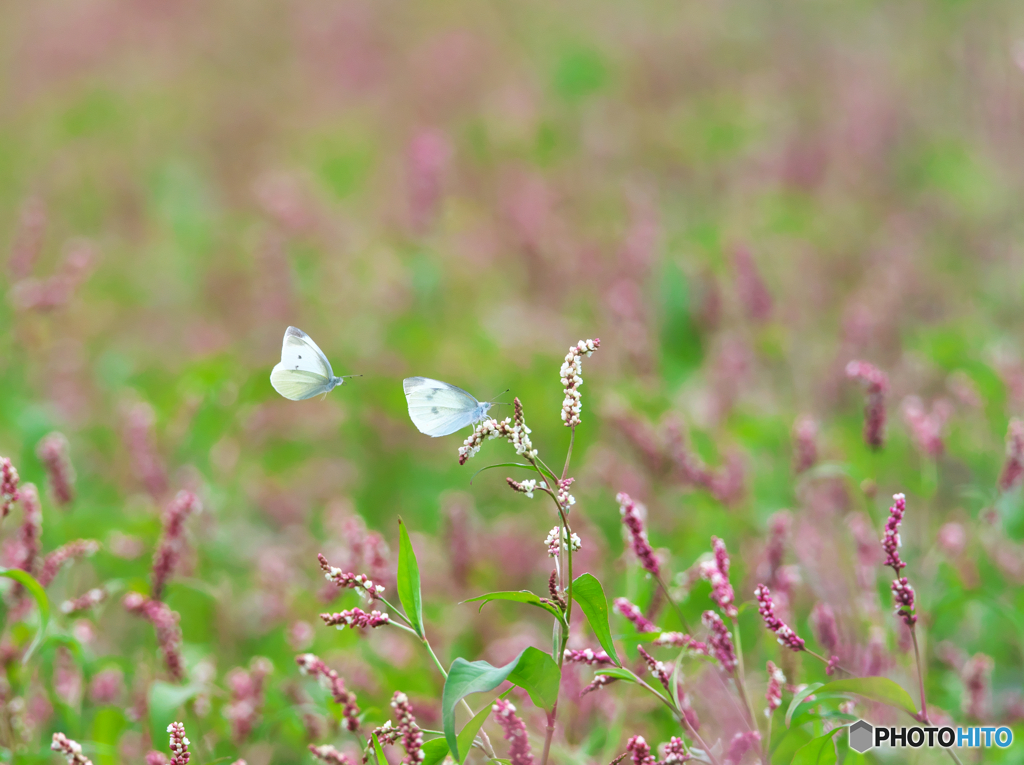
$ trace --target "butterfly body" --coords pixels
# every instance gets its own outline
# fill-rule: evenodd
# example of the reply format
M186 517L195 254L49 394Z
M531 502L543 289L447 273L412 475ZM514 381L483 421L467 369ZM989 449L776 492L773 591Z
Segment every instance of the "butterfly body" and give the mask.
M303 400L327 393L344 382L344 378L336 376L326 356L309 336L298 328L288 327L284 336L281 360L273 369L270 376L271 383L279 394L291 400Z
M449 435L484 418L493 404L489 402L481 402L464 390L448 383L423 377L413 377L404 379L403 386L408 404L410 417L420 432L435 437Z

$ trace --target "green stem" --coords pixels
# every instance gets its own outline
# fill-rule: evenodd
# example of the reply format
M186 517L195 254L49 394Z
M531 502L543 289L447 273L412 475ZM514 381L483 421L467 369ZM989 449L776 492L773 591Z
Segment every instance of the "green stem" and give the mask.
M805 647L803 651L825 664L828 665L830 661L817 653ZM850 671L841 665L837 664L834 666L841 671L852 677L854 674Z
M446 681L448 677L448 673L436 655L426 636L419 637L437 667ZM487 733L481 728L480 733L485 746L481 748L493 759L496 755ZM472 720L475 715L472 709L468 704L464 698L460 702Z
M571 434L570 441L562 474L562 481L567 478L570 462L573 450L575 434L575 425L573 425L571 429Z
M656 697L672 711L678 720L682 722L692 737L700 746L711 760L714 765L719 765L719 762L711 750L703 740L697 731L691 726L684 713L676 707L674 703L651 686L640 677L635 677L636 682Z
M667 586L660 574L654 575L657 582L669 603L676 614L684 629L688 634L692 631L686 619L678 605L673 599Z
M741 636L737 617L733 616L731 620L733 627L733 636L737 657L737 667L734 673L734 680L742 700L746 707L750 720L751 729L760 735L760 729L753 706L746 691L745 684L744 661L743 657ZM767 763L762 750L761 755L762 762Z

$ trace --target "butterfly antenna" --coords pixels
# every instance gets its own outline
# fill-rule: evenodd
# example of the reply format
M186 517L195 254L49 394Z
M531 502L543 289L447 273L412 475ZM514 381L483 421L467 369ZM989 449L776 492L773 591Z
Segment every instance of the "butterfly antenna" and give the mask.
M507 388L496 396L495 395L494 400L508 392L511 390ZM507 406L507 402L502 402L493 400L489 402L493 404L491 405L506 404Z

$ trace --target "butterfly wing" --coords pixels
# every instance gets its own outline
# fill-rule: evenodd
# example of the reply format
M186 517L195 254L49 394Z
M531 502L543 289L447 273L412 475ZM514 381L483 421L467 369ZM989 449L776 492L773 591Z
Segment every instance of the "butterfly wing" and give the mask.
M410 417L420 432L435 437L448 435L476 421L481 416L483 409L477 399L467 392L457 387L444 382L422 377L414 377L403 380L403 385L408 404Z
M278 393L288 399L296 401L311 398L323 393L329 392L332 388L330 379L321 374L305 370L284 366L283 362L275 366L270 377L272 385Z
M312 339L300 329L293 327L288 327L284 336L282 351L281 364L289 368L303 370L321 375L329 379L333 378L333 370L326 356Z
M291 400L304 400L329 391L332 387L333 371L325 355L310 337L296 327L288 327L284 336L281 361L272 371L270 378L273 386L278 393Z

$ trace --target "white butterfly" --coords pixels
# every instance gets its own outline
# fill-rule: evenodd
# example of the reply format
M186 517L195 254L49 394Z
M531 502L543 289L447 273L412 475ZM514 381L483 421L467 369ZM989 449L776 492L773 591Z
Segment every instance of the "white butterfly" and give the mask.
M290 400L304 400L320 394L325 394L344 382L345 377L336 377L326 356L311 338L298 328L288 327L284 335L281 362L274 367L270 376L270 381L277 392Z
M455 432L484 418L486 414L493 404L489 402L480 402L472 395L457 387L444 382L422 377L411 377L404 380L403 385L408 404L410 417L420 432L433 437L445 436Z

